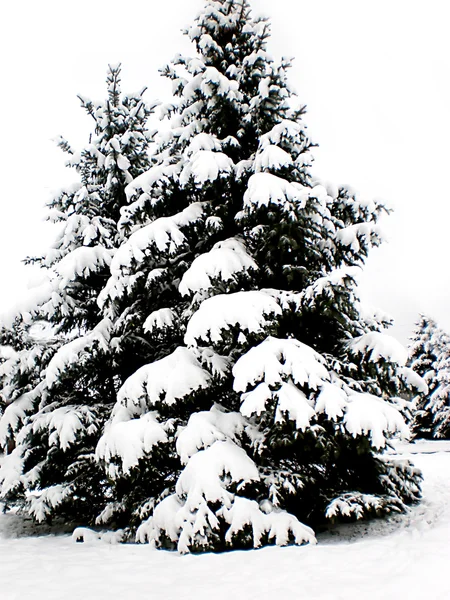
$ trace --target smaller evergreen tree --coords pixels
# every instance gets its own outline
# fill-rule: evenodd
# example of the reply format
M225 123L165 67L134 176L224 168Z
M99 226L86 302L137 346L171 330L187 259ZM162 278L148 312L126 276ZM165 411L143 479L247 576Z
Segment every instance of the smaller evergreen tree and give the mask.
M430 398L431 407L431 411L433 415L434 433L434 437L446 439L450 439L450 337L446 334L445 339L446 344L436 364L437 380L437 386Z
M411 368L423 378L429 389L421 392L416 399L412 430L415 437L428 439L439 438L450 438L450 336L436 324L434 320L424 315L421 315L413 333L409 350Z
M68 155L67 166L76 171L78 181L60 191L48 204L49 220L60 227L54 243L45 256L30 258L25 262L39 265L45 274L44 281L10 327L3 327L0 333L0 345L8 348L0 366L0 396L1 400L0 445L7 453L0 470L0 498L24 506L38 521L60 513L76 519L81 514L86 521L92 513L97 514L106 488L105 478L93 459L93 451L120 384L109 352L110 322L99 315L97 297L109 276L109 266L120 241L116 225L127 200L124 188L151 166L148 147L153 137L147 129L146 122L154 107L147 104L143 97L145 89L136 94L123 95L120 90L120 65L107 68L107 100L95 103L80 96L81 105L95 123L87 145L77 153L62 136L57 139L58 146Z

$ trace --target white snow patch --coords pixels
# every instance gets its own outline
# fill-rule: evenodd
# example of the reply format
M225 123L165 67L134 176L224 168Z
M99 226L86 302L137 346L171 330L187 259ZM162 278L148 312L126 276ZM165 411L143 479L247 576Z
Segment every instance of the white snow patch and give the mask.
M255 160L255 172L270 170L278 170L284 167L291 165L293 161L290 154L278 146L274 145L267 145L262 151L257 153Z
M179 285L179 290L182 295L186 295L202 290L206 290L212 287L214 279L219 279L223 281L231 281L237 273L243 272L252 269L257 271L258 267L253 259L247 252L245 247L242 241L236 238L230 238L224 241L216 243L210 251L199 256L195 259L189 268L184 274Z
M188 323L184 340L187 345L196 345L198 339L207 341L220 342L223 336L223 330L227 330L233 326L237 326L244 331L259 333L270 323L270 317L281 314L281 308L274 298L262 291L249 291L247 292L238 292L231 294L223 294L214 296L205 300L194 314Z
M62 278L61 286L65 286L69 281L73 281L78 277L87 277L92 274L98 272L101 268L110 266L113 252L100 245L90 247L83 246L75 249L64 257L56 266L56 270Z
M177 437L176 448L182 463L186 464L191 457L200 450L205 449L217 441L223 441L227 439L235 441L236 435L241 433L244 429L246 424L241 414L234 412L227 413L215 406L209 411L204 411L192 414L186 427L180 430Z
M159 360L144 366L139 369L125 381L118 393L118 400L113 412L114 415L122 414L122 408L126 407L132 416L147 412L147 408L161 401L170 406L196 390L208 388L210 380L210 375L201 365L192 351L184 347L178 347L173 353Z
M106 425L105 431L97 444L96 453L96 461L106 461L108 476L114 479L120 475L129 473L132 468L138 465L139 461L151 452L154 446L160 443L167 442L168 438L163 426L157 420L155 412L149 412L136 419L122 421L114 420ZM117 457L121 463L121 469L114 461Z
M270 387L278 386L291 377L296 384L307 385L313 389L318 389L331 379L321 355L308 346L295 339L280 339L273 337L268 337L264 342L252 348L238 360L233 368L234 388L236 392L244 392L263 380Z
M393 434L398 433L401 437L408 438L410 432L400 412L392 405L382 399L367 393L355 393L349 394L349 401L344 418L345 427L349 433L355 437L358 435L369 435L372 445L376 448L384 448L387 441L385 434L388 433Z
M208 181L214 181L220 176L228 174L233 171L233 161L225 154L221 152L215 152L207 150L198 150L193 156L183 169L180 175L180 185L186 185L192 175L194 182L199 185L203 185Z
M348 345L353 354L368 355L369 360L373 362L378 362L380 358L392 363L396 363L401 366L405 365L408 358L408 353L405 347L397 340L394 337L384 333L374 331L355 338L350 341Z
M286 180L269 173L257 173L251 176L248 183L248 187L244 195L244 208L250 209L254 207L269 206L267 205L272 204L284 206L288 203L297 202L301 207L305 206L309 197L310 189L296 183L290 183Z
M172 327L176 319L176 315L172 309L168 308L163 308L156 311L154 311L148 316L143 325L143 330L146 332L151 333L156 330L158 331L166 329Z

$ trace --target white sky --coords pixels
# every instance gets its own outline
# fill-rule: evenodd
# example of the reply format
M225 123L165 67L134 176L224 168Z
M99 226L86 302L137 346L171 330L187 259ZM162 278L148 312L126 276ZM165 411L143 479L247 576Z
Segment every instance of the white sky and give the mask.
M252 0L253 11L271 17L273 35L268 49L276 56L296 56L290 80L308 109L306 119L312 138L321 145L315 151L317 175L336 183L349 183L365 196L383 198L396 210L384 225L391 241L369 257L361 289L363 299L393 315L396 321L395 334L405 343L419 310L431 314L442 326L450 330L450 275L448 250L450 207L446 178L450 163L450 42L446 1L380 0L371 3L358 0ZM156 72L178 52L190 52L190 46L180 32L203 6L203 0L126 0L78 0L70 3L57 0L26 0L3 7L0 49L2 60L0 171L2 183L0 205L0 310L9 306L25 293L29 277L19 262L25 255L46 251L50 240L48 228L42 225L43 206L51 190L62 186L71 173L63 168L64 156L50 140L60 133L78 148L86 142L91 123L79 107L77 93L96 99L104 99L106 64L122 62L122 89L130 92L148 86L148 99L169 99L170 85Z

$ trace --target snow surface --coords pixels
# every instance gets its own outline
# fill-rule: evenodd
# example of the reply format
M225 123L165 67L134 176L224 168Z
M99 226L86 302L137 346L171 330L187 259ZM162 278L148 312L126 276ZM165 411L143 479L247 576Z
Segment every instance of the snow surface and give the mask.
M148 595L154 600L173 598L195 600L241 598L252 600L294 599L335 600L385 600L450 598L450 586L447 571L450 558L450 442L418 442L410 445L399 444L396 451L411 457L424 474L423 501L403 515L399 515L387 520L377 520L335 527L317 536L319 544L284 548L272 547L254 551L182 556L175 553L154 550L148 545L117 545L117 536L92 534L81 528L73 539L67 527L34 526L30 520L8 513L0 516L1 600L59 600L64 597L73 600L118 600L138 598ZM84 543L75 543L76 537L85 539Z

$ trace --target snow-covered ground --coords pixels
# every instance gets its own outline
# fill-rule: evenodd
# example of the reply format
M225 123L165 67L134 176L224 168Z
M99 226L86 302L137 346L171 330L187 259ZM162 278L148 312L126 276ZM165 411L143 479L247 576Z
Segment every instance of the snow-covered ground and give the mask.
M36 533L36 528L16 515L0 515L0 596L2 600L62 599L67 600L159 599L220 600L286 599L333 600L450 599L450 578L448 570L450 563L450 442L419 442L411 445L400 444L397 452L411 457L424 474L423 501L404 515L387 520L380 520L339 527L318 537L318 546L267 548L255 551L183 556L173 553L154 550L146 545L113 545L102 542L75 543L69 533L51 533L43 528Z

